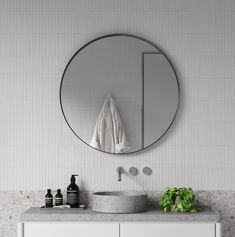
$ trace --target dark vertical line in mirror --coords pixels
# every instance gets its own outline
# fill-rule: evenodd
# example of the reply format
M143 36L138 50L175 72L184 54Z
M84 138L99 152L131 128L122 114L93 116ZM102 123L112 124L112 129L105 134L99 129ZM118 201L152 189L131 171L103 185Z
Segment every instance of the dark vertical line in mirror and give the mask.
M145 85L144 74L145 73L144 68L145 64L144 63L144 58L145 54L161 54L161 52L142 52L141 65L142 63L142 114L141 131L141 148L144 149L145 128L144 123L145 125L145 110L144 112L145 108L145 90L144 83Z
M141 64L142 62L142 111L141 126L141 147L143 150L144 146L144 53L142 53L142 57L141 62L142 60Z

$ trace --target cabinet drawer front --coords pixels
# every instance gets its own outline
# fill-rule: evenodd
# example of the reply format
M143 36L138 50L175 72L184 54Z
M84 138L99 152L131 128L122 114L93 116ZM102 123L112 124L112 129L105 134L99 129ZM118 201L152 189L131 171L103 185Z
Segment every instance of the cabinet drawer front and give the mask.
M65 236L74 237L119 237L119 224L117 223L110 223L100 222L102 223L97 222L93 223L89 222L53 222L26 222L24 225L24 237L67 237Z
M173 237L171 236L178 237L215 237L215 224L211 223L163 223L152 223L154 222L148 223L138 223L134 222L136 223L121 223L120 226L120 236L123 237L132 237L130 236L139 237Z

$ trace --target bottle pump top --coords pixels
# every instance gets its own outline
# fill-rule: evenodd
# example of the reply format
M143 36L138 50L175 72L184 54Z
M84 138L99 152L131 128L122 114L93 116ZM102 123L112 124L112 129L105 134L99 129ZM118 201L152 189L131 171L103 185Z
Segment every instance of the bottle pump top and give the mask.
M71 183L75 183L76 179L75 180L75 176L79 176L77 175L72 175L70 181L71 179Z

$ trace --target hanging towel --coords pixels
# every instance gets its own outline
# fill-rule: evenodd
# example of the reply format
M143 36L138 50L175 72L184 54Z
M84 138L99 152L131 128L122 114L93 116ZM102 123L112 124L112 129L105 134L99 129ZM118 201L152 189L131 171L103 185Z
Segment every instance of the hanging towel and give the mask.
M122 153L128 151L130 148L127 139L125 131L123 122L118 112L114 99L109 95L108 95L105 100L103 105L101 111L98 116L93 134L93 136L91 140L90 145L95 148L106 152L115 153Z

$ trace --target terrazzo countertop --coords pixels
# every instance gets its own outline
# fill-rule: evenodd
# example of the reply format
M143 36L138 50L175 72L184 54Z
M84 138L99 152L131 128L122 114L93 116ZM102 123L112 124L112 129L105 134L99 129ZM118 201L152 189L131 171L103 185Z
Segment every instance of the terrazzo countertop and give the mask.
M165 213L162 211L154 209L144 212L140 213L124 214L110 214L93 212L91 209L84 209L86 210L80 209L48 209L37 207L32 207L27 210L21 214L20 222L29 221L198 221L215 222L219 222L219 212L211 212L189 213Z

